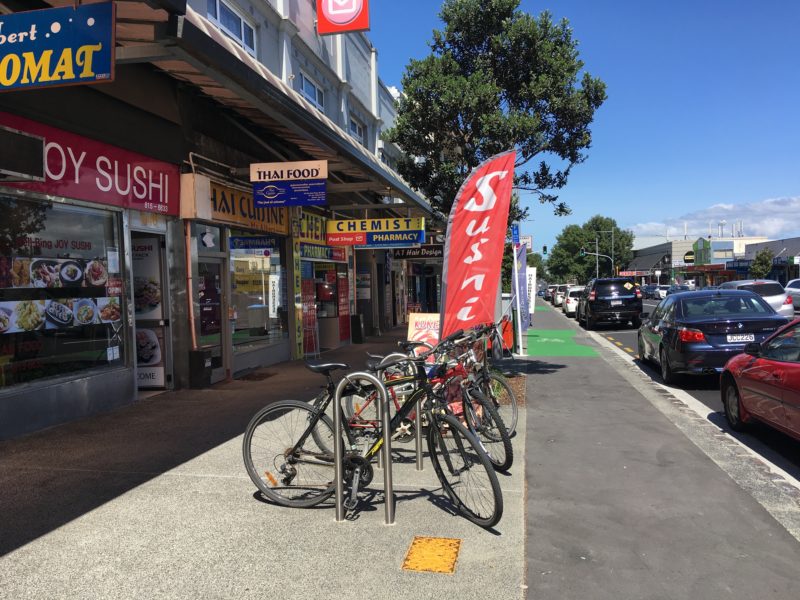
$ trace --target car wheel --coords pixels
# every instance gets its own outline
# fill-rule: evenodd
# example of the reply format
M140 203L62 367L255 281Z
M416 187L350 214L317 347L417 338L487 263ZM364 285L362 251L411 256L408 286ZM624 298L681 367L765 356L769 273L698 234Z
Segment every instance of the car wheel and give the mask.
M641 335L638 335L638 348L639 360L644 363L650 362L646 353L646 349Z
M742 420L742 415L743 411L740 398L736 384L731 381L724 383L723 396L723 402L725 417L732 430L739 432L746 431L749 425Z
M636 317L637 318L632 319L632 325L634 329L639 329L639 326L640 328L642 322L640 318Z
M596 326L596 321L587 314L586 317L586 329L589 330L593 330Z
M666 350L662 347L660 350L659 356L661 375L662 379L665 384L674 384L676 381L676 376L671 367Z

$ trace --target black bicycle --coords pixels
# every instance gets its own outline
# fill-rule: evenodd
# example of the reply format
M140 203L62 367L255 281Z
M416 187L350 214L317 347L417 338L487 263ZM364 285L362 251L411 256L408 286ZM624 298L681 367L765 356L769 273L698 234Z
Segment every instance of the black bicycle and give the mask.
M290 400L278 401L259 411L248 424L243 441L243 456L247 472L253 482L269 500L287 507L311 507L323 502L334 494L334 426L326 411L334 399L336 387L331 372L350 368L342 363L306 364L310 370L327 377L327 385L312 403ZM400 358L415 365L417 371L413 377L395 379L387 385L415 384L415 391L400 407L391 419L390 428L393 432L419 406L427 420L427 445L434 471L457 511L476 524L488 528L498 523L503 513L503 501L498 479L487 455L480 443L454 415L450 414L443 400L429 385L424 363L425 356ZM357 430L349 426L343 414L343 447L347 449L344 458L344 483L350 488L345 507L355 509L358 491L369 485L373 477L372 463L382 446L381 429ZM366 398L378 392L373 386L345 376L349 381L344 393Z

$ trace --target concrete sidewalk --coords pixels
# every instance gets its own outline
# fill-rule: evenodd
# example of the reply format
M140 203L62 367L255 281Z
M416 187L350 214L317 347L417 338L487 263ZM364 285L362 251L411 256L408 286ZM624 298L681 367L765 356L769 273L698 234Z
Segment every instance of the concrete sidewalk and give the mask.
M276 598L285 599L432 598L445 594L460 598L521 598L524 591L524 429L513 439L517 460L510 475L500 475L506 511L495 531L485 531L453 513L427 458L423 472L415 472L413 459L395 465L396 525L385 527L380 470L351 522L335 523L332 503L313 509L287 509L264 503L245 473L241 455L242 432L252 415L270 400L313 397L325 380L295 362L262 369L250 380L240 380L203 390L185 390L162 394L117 411L0 444L0 598ZM400 567L415 535L461 539L461 548L454 575L406 571ZM363 368L366 351L383 353L394 350L406 331L396 330L381 339L323 355L324 360L348 362L354 370ZM397 456L413 457L413 443L396 446Z
M705 436L705 447L720 447L727 434L684 409L665 391L650 383L632 385L622 373L635 369L598 344L573 322L551 310L536 310L534 318L535 329L529 333L529 366L527 416L527 549L528 597L539 600L656 598L673 599L798 599L800 544L745 490L696 445L698 436ZM751 458L744 454L732 468L743 470L750 467ZM786 505L785 510L798 510L797 506ZM692 431L692 440L683 431Z

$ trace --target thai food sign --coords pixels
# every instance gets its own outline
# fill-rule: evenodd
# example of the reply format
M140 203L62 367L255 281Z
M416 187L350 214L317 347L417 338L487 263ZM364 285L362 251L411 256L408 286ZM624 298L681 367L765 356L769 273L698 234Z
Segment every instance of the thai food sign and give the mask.
M114 80L114 2L101 3L37 10L0 15L0 91L21 90L33 88L106 82Z

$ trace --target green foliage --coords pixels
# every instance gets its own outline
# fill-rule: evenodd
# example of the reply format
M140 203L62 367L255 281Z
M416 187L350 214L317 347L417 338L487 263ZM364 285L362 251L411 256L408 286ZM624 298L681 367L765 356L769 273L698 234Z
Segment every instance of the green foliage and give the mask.
M448 214L462 181L486 158L514 147L517 151L516 188L535 192L542 203L552 203L556 214L569 214L569 208L552 192L565 187L571 167L584 161L591 142L590 123L606 97L605 83L585 72L567 20L555 23L546 11L537 18L518 9L520 0L445 0L440 13L445 28L433 32L430 55L421 60L413 60L406 66L395 126L386 137L407 152L397 168L412 186L422 191L439 211ZM525 219L527 213L514 198L509 222ZM553 160L559 167L553 168L543 158ZM527 166L538 155L540 164Z
M544 259L541 254L534 252L529 252L526 258L526 262L527 266L531 267L535 267L537 270L537 277L542 278L546 278L547 265Z
M752 278L766 278L772 270L774 254L770 248L764 248L757 252L749 269L749 273Z
M629 231L620 229L614 219L596 215L580 226L572 225L566 226L557 237L548 260L548 270L551 278L560 281L575 281L583 284L596 275L596 258L592 253L596 252L602 255L612 256L612 237L611 233L613 229L613 256L616 267L624 266L633 259L633 234ZM611 261L601 256L599 260L599 273L601 277L612 275ZM581 248L585 249L586 255L581 257ZM595 250L595 239L599 241Z

